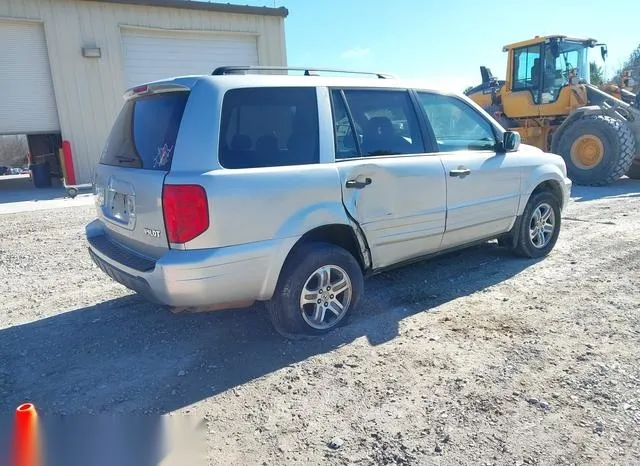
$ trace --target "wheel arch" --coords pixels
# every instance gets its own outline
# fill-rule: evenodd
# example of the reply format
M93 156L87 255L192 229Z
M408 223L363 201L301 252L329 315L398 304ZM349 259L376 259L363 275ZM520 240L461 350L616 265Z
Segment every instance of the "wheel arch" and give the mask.
M569 193L566 184L567 180L557 165L550 164L541 166L530 175L525 181L524 195L522 196L518 211L518 215L522 215L526 205L530 198L539 192L546 190L551 192L558 201L562 211L566 206L569 199Z
M304 244L312 242L322 242L332 244L340 247L351 253L360 265L363 271L366 271L368 262L365 258L358 236L352 225L344 224L330 224L317 227L307 232L296 242L287 255L285 263L297 248Z
M535 187L530 196L531 197L541 192L550 192L557 200L562 208L564 208L564 197L563 193L562 188L559 182L555 180L549 179L541 182Z
M356 260L365 274L371 267L371 260L369 254L369 250L364 235L356 224L344 223L332 223L315 227L305 233L292 243L283 257L272 264L272 269L273 273L269 273L263 286L260 299L265 300L271 299L276 288L281 278L285 265L290 258L301 246L314 242L328 243L342 248L349 252ZM277 274L277 278L273 277Z

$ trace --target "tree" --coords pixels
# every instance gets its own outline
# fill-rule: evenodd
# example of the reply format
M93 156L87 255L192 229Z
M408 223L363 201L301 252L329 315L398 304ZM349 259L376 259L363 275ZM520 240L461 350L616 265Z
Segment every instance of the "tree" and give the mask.
M7 136L0 136L0 165L12 167L23 167L28 152L28 148L26 136L17 136L9 135Z
M598 86L604 83L604 73L602 67L598 66L596 62L590 62L589 66L590 74L590 81L592 85Z
M627 61L623 65L615 74L613 81L614 83L619 84L621 80L622 73L625 71L631 71L631 76L636 84L634 91L639 93L640 89L640 44L630 55Z

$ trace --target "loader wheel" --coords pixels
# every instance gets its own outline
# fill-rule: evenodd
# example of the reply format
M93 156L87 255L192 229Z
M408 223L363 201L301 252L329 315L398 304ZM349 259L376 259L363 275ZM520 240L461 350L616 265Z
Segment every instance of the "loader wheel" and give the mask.
M609 184L617 180L629 170L634 156L635 148L635 140L631 131L625 122L602 115L588 115L580 118L569 124L568 128L556 135L553 151L563 156L567 167L568 176L575 184L582 185L601 186Z
M627 172L627 176L630 178L635 179L640 179L640 155L639 153L633 161L631 166Z

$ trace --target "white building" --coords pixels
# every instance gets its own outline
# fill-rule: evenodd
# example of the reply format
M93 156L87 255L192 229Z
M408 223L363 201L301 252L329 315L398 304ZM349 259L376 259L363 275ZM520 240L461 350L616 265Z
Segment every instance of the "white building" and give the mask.
M76 178L79 183L89 183L110 127L123 101L122 96L125 89L147 81L184 74L209 74L215 67L223 65L286 65L284 19L289 12L284 8L267 8L183 0L0 0L0 134L48 134L71 143Z

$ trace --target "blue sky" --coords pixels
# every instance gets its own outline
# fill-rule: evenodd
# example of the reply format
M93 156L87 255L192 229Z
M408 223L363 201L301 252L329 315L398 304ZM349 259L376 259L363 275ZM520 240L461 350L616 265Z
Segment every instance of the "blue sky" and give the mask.
M288 65L319 66L388 72L404 78L423 79L433 85L461 90L480 81L479 65L487 65L497 77L504 78L507 55L501 51L503 45L539 35L556 34L595 38L609 46L609 56L604 70L611 76L640 43L640 34L627 24L633 23L630 12L639 11L638 0L618 0L612 3L583 0L516 2L503 1L455 0L436 2L432 0L274 0L236 0L235 3L263 6L286 6L290 11L285 23ZM592 56L601 65L598 49L592 49ZM517 4L518 8L510 8L509 4Z

